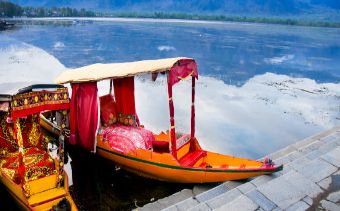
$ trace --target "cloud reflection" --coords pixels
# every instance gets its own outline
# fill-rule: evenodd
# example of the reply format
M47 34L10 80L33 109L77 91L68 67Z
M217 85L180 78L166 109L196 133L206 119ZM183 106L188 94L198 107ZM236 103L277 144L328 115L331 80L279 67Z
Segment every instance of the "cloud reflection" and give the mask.
M304 78L294 78L284 75L268 73L251 78L241 87L225 84L222 80L204 76L200 76L196 86L196 135L202 146L206 149L222 153L253 158L258 158L320 131L340 124L340 84L325 83L319 84L312 80ZM25 85L36 83L50 83L64 67L56 58L39 48L21 43L11 43L6 46L0 41L0 85L1 93L14 92ZM136 77L136 104L139 117L144 126L154 132L169 129L168 97L165 77L159 77L155 83L150 80L151 76ZM174 86L175 122L177 131L181 132L190 133L190 116L191 94L190 81L184 81ZM108 91L108 80L99 84L100 93L105 95Z

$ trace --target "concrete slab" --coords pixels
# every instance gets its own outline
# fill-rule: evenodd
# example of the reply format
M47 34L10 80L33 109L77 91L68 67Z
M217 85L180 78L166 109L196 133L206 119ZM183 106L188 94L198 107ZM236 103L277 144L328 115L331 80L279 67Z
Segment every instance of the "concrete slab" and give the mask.
M208 205L204 203L201 203L196 206L188 210L189 211L208 211L212 210Z
M270 154L267 156L273 160L277 159L286 155L292 152L297 150L297 148L293 145L289 145L291 146L288 146L280 150Z
M313 143L313 142L318 141L319 138L309 137L308 137L304 139L297 142L298 143L291 144L297 149L298 149L306 146Z
M301 169L304 166L308 164L311 160L305 157L302 157L298 159L293 161L290 163L289 164L289 167L293 168L295 170ZM284 167L288 167L288 166L284 166Z
M309 153L306 155L304 156L307 158L311 160L313 160L317 158L318 158L324 154L325 153L320 151L320 150L317 150L313 151Z
M328 143L321 146L319 146L321 147L317 150L323 153L324 154L325 154L334 149L339 146L338 145L338 144L334 142L330 142L332 143Z
M161 210L163 211L179 211L177 207L174 205L163 209Z
M159 200L157 202L163 205L165 206L163 207L167 207L177 203L186 199L193 196L193 194L192 190L188 189L183 189L183 190L174 194Z
M204 202L216 197L230 190L226 185L222 184L214 188L200 194L194 197L200 202Z
M297 171L314 182L318 182L327 177L333 173L337 171L337 168L325 161L319 158L310 162L306 165Z
M207 201L206 202L206 203L210 208L215 209L216 209L222 206L227 203L232 201L238 197L242 195L242 193L237 189L233 189L229 191L214 198Z
M291 184L283 178L279 177L275 179L270 181L266 184L259 187L258 190L261 193L277 205L282 209L284 209L304 198L306 194Z
M312 204L313 206L313 199L308 196L307 196L302 199L302 200L307 203L307 204L311 206Z
M332 202L335 203L340 203L340 191L336 191L338 192L334 192L330 194L329 195L327 198L327 200Z
M322 159L328 162L337 167L340 167L340 146L327 153L321 156Z
M314 198L318 196L319 194L323 192L321 188L313 182L301 174L297 172L290 172L282 176L283 180L284 179L299 190L303 193L307 195L312 198Z
M209 184L202 183L204 184L199 184L195 185L192 191L194 196L196 196L200 194L210 190L210 189L215 188L215 187L220 185L221 184L212 183L214 184L207 183Z
M270 175L264 175L257 177L254 179L250 181L253 184L257 187L261 186L261 185L265 184L275 178L277 178L277 175L273 175L274 174Z
M324 142L325 143L330 143L335 142L338 138L338 136L334 133L333 133L329 135L320 139L320 141Z
M189 209L194 207L199 204L199 202L191 197L181 202L176 204L177 209L180 211L185 211Z
M278 207L275 208L271 211L281 211L284 210Z
M256 187L255 185L249 182L247 182L237 187L237 189L238 189L244 194L249 192L255 189Z
M332 181L331 177L328 177L324 179L317 183L319 186L325 190L327 190L332 182Z
M302 147L297 150L304 155L305 155L317 149L324 144L323 142L319 141L315 141L310 144Z
M234 200L230 203L227 204L223 206L216 210L223 211L227 210L234 211L253 211L258 209L259 207L259 205L258 205L248 198L247 196L243 195Z
M320 204L321 208L328 211L339 211L340 209L339 210L339 205L336 204L332 202L330 202L326 200L322 200Z
M158 211L163 209L167 206L165 206L157 202L153 202L155 203L151 203L144 206L140 208L137 209L140 211Z
M243 184L245 182L235 181L228 181L224 183L223 183L229 190L230 188L230 190L235 188Z
M298 202L294 204L285 210L288 211L304 211L308 209L310 207L306 202L302 201L298 201Z
M246 194L248 198L249 198L255 203L259 205L263 210L268 211L273 209L278 206L277 205L271 201L261 193L259 191L255 190L252 191Z

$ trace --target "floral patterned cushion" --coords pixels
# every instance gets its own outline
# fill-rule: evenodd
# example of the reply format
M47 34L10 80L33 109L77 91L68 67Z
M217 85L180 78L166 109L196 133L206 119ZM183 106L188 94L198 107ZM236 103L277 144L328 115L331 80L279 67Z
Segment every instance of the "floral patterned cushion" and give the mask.
M12 126L12 124L8 123L7 122L8 113L0 112L0 158L4 156L8 153L18 151L18 146L15 137L14 132Z
M107 127L116 123L117 121L116 104L114 98L111 94L110 94L100 97L100 106L101 118L101 122L104 127Z

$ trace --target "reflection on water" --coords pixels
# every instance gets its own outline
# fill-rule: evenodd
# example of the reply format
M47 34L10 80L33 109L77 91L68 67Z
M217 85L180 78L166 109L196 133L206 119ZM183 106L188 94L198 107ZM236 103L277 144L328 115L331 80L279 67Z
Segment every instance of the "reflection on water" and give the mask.
M12 92L30 83L53 82L53 78L66 67L76 67L98 62L112 62L180 56L190 56L198 60L200 76L196 86L196 135L202 146L206 149L223 153L254 158L259 158L307 136L339 124L340 116L340 59L340 29L298 27L252 24L207 24L169 23L101 22L69 22L65 24L37 24L33 23L21 26L19 30L0 32L0 92ZM122 170L117 171L109 161L71 149L73 177L72 194L79 207L86 210L101 209L129 209L135 206L135 201L140 206L154 198L164 197L181 189L190 186L164 183L146 179L133 175ZM164 78L159 77L156 82L151 82L149 75L136 78L136 104L139 117L145 127L155 132L169 129L167 92ZM174 94L176 129L180 132L188 132L190 123L190 82L185 82L174 86ZM108 82L102 82L100 86L102 95L108 91ZM10 207L1 196L0 206ZM0 188L0 196L5 194Z
M159 199L170 195L185 188L192 188L194 185L186 184L188 185L162 182L144 178L114 167L113 163L107 160L97 156L83 152L77 149L69 149L72 160L71 164L73 171L74 184L70 189L71 194L80 210L130 210Z
M13 38L41 48L52 54L67 67L76 67L88 64L126 61L181 56L193 57L197 60L201 74L216 77L230 84L240 85L253 76L267 72L310 78L320 82L338 82L340 78L340 42L340 29L309 27L299 27L275 25L234 23L214 24L173 23L147 22L116 22L108 21L96 22L84 21L67 21L68 25L60 25L55 21L24 25L21 30L7 33Z

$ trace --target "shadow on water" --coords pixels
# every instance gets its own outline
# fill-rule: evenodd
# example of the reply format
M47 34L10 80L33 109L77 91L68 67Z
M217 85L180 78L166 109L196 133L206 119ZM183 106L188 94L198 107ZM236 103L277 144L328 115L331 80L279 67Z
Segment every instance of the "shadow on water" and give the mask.
M68 151L72 160L71 164L73 177L73 185L70 189L71 194L77 205L79 210L130 210L146 204L156 200L170 195L185 188L193 188L194 184L180 184L163 182L144 178L128 172L122 169L116 170L114 163L98 156L94 154L90 154L79 149L71 148L69 147Z
M194 184L182 184L162 182L138 176L122 169L117 170L113 162L100 157L94 154L91 154L80 149L68 146L67 149L72 160L71 163L72 168L73 184L69 189L72 196L79 210L85 211L90 210L131 210L135 208L140 207L146 204L168 196L185 188L193 188ZM5 186L0 183L0 210L20 210L14 199L6 190Z

